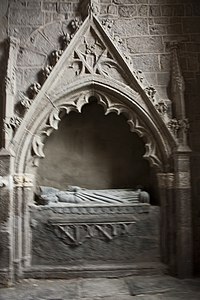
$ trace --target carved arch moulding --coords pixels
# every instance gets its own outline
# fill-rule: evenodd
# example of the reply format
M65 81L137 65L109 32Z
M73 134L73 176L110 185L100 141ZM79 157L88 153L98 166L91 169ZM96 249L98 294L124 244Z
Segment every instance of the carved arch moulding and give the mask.
M57 130L59 122L61 121L60 114L63 110L67 114L73 111L80 113L84 105L89 103L90 98L93 96L97 99L98 103L103 106L106 115L110 113L115 113L118 115L122 114L126 116L131 132L134 132L144 139L145 145L146 150L144 156L150 163L153 167L161 168L161 161L158 149L155 142L153 138L151 138L152 135L148 129L145 125L135 113L126 105L117 101L113 101L107 97L105 93L101 94L97 92L82 92L80 95L74 96L70 100L59 105L52 110L48 117L44 126L33 136L32 143L32 150L34 157L34 164L37 165L38 158L46 157L43 150L44 142L45 138L51 134L53 130Z
M65 114L69 114L72 110L80 114L82 110L82 107L90 102L91 97L94 97L99 105L103 106L105 114L114 113L118 115L122 114L125 116L131 132L135 132L137 134L143 139L145 146L145 153L143 157L149 161L151 165L159 170L163 170L163 164L167 163L171 153L170 147L162 136L162 132L158 129L153 121L139 105L134 104L134 102L132 98L123 99L122 95L117 94L112 91L103 91L96 86L95 85L92 89L90 84L87 90L78 91L70 95L64 95L55 101L53 106L49 100L46 106L45 110L38 110L33 117L30 123L26 125L22 135L16 158L16 167L20 172L24 172L24 167L28 162L35 166L39 165L39 159L46 157L43 148L46 140L54 130L58 129L60 120ZM29 146L25 149L24 146L27 141Z
M96 91L99 103L103 105L106 113L113 111L126 114L130 129L144 138L146 149L145 158L149 160L152 165L161 168L162 164L167 164L173 148L177 146L176 136L168 127L170 119L167 113L166 104L160 99L153 87L149 85L142 75L141 71L134 70L132 66L130 57L123 47L120 38L112 32L110 22L103 20L102 24L92 12L83 23L77 21L73 23L73 34L66 37L65 48L52 53L54 57L54 63L43 68L43 72L45 79L42 85L36 81L31 87L31 98L21 93L20 100L20 104L25 107L25 112L21 119L17 115L11 118L12 124L7 124L7 129L11 131L14 127L14 135L10 142L10 149L16 154L16 172L24 172L25 161L27 158L27 151L32 143L33 154L38 158L44 156L43 149L43 145L44 137L49 135L53 129L57 129L59 118L59 111L64 110L68 113L72 110L80 112L82 105L86 104L88 100L86 96L69 105L70 97L77 91L81 92L88 91ZM121 101L114 100L107 97L107 90ZM68 103L62 100L66 96Z

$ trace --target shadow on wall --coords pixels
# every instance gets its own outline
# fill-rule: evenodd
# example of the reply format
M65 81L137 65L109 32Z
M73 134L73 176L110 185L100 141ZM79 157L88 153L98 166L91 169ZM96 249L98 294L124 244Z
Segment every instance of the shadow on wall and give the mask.
M4 125L3 121L4 117L4 112L5 106L4 108L5 98L5 83L6 73L6 69L8 58L8 42L9 41L5 40L1 42L0 43L0 147L1 149L4 145L3 129Z
M45 159L41 160L38 170L38 175L37 180L40 185L53 186L64 190L69 185L74 185L92 189L127 188L134 188L138 185L142 185L146 191L151 190L152 184L152 173L148 162L142 157L145 152L144 142L134 133L130 132L129 127L124 116L112 113L105 116L103 108L95 102L93 102L84 106L81 114L72 111L69 115L65 115L60 123L59 130L53 133L48 139L45 145Z

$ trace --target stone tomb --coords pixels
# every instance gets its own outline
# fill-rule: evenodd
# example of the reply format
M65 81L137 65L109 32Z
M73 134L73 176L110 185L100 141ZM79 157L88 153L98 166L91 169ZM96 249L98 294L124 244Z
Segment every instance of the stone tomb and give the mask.
M144 270L149 263L161 261L167 265L171 273L183 277L190 276L192 272L192 233L191 210L190 151L187 142L187 122L184 103L184 83L179 63L176 43L171 45L172 68L171 73L172 91L172 100L165 101L147 81L141 71L133 69L132 60L119 35L112 31L112 21L98 19L98 10L92 1L86 1L89 6L83 17L84 21L77 19L71 21L68 33L57 37L63 41L62 48L52 52L41 72L43 77L34 82L27 91L18 90L16 75L19 51L25 60L27 52L21 53L17 39L11 37L8 58L4 107L5 130L4 135L4 149L0 153L0 193L2 204L0 231L1 235L0 246L3 250L0 260L0 283L7 284L24 277L66 277L74 274L92 276L99 272L114 272ZM141 203L138 198L134 201L117 202L115 196L113 203L74 203L55 201L37 201L38 186L49 186L66 192L67 186L78 186L85 189L80 194L94 199L94 191L104 190L102 197L108 199L111 189L137 190L139 184L150 196L150 203ZM145 262L144 268L140 267Z
M85 275L89 270L93 270L93 274L98 274L104 270L105 274L119 274L123 268L125 272L135 272L142 263L149 263L153 269L153 262L159 262L160 258L159 239L159 207L150 205L149 194L141 189L141 187L131 188L140 182L148 188L150 183L150 171L147 164L143 161L144 145L137 136L130 132L125 118L110 115L104 116L103 111L92 97L91 103L84 108L82 114L70 114L62 120L58 131L53 134L46 144L44 149L46 156L38 168L37 183L44 184L50 183L55 187L37 187L36 192L35 204L30 207L32 236L32 264L35 269L34 273L36 277L41 277L44 271L50 276L52 269L55 277L63 276L63 272L71 268L79 274ZM91 187L83 188L76 186L66 186L63 178L71 183ZM78 162L78 166L73 166L75 156ZM117 153L115 149L118 145L121 151ZM39 269L41 265L45 266L41 273ZM98 161L103 168L98 167ZM65 140L64 146L60 143ZM73 149L73 155L69 152ZM79 176L73 176L79 172ZM116 154L112 158L112 153ZM116 174L115 170L119 170Z

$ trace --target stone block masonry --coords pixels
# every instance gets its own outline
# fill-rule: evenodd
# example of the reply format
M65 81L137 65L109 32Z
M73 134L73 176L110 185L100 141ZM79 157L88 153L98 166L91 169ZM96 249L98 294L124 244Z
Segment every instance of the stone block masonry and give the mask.
M150 84L154 86L159 93L161 100L172 100L169 92L170 78L170 61L169 42L178 41L181 66L185 82L185 91L186 113L190 123L189 136L189 144L193 152L192 161L192 170L194 234L194 263L196 271L200 271L199 249L200 239L200 210L198 185L200 176L200 160L200 144L199 140L200 132L200 109L199 101L200 71L200 3L195 0L139 0L100 0L100 13L99 18L112 19L114 23L113 28L123 40L130 53L134 68L144 72ZM74 0L7 0L2 0L0 4L0 59L1 65L0 86L2 91L5 74L3 63L6 58L4 41L9 34L20 39L20 49L17 62L17 89L21 92L26 92L30 85L38 79L39 70L49 63L49 54L60 47L59 37L68 30L69 21L80 15L80 0ZM1 132L3 126L1 117ZM0 94L2 100L4 95ZM3 201L1 205L6 205Z

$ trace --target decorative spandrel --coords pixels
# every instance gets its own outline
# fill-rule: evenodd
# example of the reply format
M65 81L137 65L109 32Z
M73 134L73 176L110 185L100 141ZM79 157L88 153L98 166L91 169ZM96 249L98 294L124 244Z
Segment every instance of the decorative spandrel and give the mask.
M111 79L112 80L116 80L122 83L126 84L125 75L123 70L114 58L107 47L95 33L90 27L86 34L80 38L80 42L73 52L65 68L65 70L59 80L57 86L56 91L62 90L63 86L72 82L81 76L93 75Z

